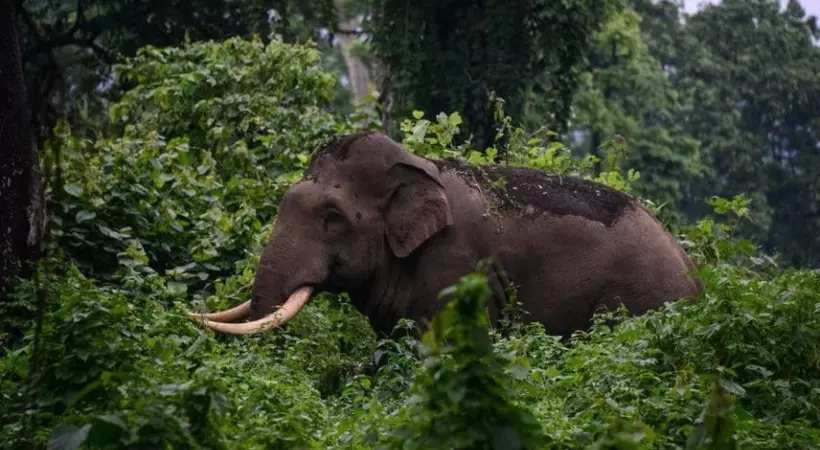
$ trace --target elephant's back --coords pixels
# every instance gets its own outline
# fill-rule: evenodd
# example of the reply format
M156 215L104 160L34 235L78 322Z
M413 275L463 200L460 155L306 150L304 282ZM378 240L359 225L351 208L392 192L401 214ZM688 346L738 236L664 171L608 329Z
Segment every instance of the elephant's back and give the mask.
M585 298L590 302L598 301L593 297L610 293L633 298L636 311L656 306L670 299L699 293L699 283L683 274L693 269L691 261L674 238L651 212L635 198L598 183L574 177L562 177L537 170L499 165L474 166L454 161L436 161L447 183L456 224L475 248L485 255L497 258L516 281L552 293L554 298L574 299Z
M686 252L658 218L642 205L638 205L635 210L626 215L622 223L617 226L613 235L618 252L615 259L616 274L635 299L635 309L641 311L657 307L666 302L686 297L693 300L704 288L694 273L695 267Z
M632 208L636 200L627 194L593 181L571 176L564 176L534 169L504 165L472 165L453 160L436 160L435 162L443 174L452 174L460 179L483 197L487 213L502 216L513 216L525 219L533 219L546 215L557 217L566 216L575 216L600 223L608 227L616 223L625 212Z

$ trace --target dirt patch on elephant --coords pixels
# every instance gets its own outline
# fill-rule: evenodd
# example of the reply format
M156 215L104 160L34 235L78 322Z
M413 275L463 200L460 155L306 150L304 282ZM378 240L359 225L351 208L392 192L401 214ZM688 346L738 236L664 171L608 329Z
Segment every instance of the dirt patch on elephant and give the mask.
M575 215L599 222L607 226L613 225L623 214L626 208L632 207L634 199L626 194L608 187L577 177L563 176L532 169L500 165L471 165L452 159L432 160L442 171L449 170L454 171L469 184L480 191L490 200L491 208L501 212L513 210L520 212L526 216L534 216L535 211L540 211L558 215Z

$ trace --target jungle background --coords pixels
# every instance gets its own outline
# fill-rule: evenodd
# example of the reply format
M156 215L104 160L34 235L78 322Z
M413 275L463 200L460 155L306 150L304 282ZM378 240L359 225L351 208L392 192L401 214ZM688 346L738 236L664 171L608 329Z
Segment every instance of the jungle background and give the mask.
M820 449L820 49L817 23L797 0L722 0L687 14L681 4L666 0L465 1L461 0L0 0L0 448L300 448L601 448ZM344 296L320 295L283 329L250 338L216 336L189 320L186 312L222 309L247 300L259 254L274 222L281 195L301 174L313 151L331 136L363 128L384 130L418 155L463 157L477 164L514 164L594 179L639 197L660 216L698 265L706 290L695 306L673 304L641 317L602 313L594 327L562 342L535 325L521 325L514 307L500 328L490 328L481 310L488 289L479 270L454 285L455 297L423 337L377 338Z

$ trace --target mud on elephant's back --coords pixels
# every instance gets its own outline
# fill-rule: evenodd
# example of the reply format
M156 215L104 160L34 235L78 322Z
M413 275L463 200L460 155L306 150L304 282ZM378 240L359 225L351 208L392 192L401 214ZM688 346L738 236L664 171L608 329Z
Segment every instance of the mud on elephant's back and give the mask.
M533 217L532 211L546 212L555 215L575 215L610 226L628 209L637 201L627 194L598 183L574 177L558 175L526 168L503 165L470 165L454 159L434 160L441 171L452 171L473 187L481 191L491 205L491 209L500 213L521 212L531 212L526 217Z

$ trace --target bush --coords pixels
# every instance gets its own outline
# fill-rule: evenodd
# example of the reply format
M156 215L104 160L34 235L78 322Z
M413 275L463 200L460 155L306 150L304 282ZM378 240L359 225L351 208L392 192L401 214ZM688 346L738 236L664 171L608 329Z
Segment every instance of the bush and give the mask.
M487 279L481 274L470 274L461 279L458 284L442 292L442 296L451 298L444 310L434 318L430 329L424 336L424 362L410 391L406 407L393 419L395 431L389 432L389 447L407 449L444 448L467 448L520 449L541 447L543 436L539 425L532 413L515 402L516 393L509 385L503 369L506 363L503 357L493 351L489 331L489 324L484 307L491 293Z
M135 85L111 109L110 129L117 134L92 141L72 137L68 123L58 126L48 147L60 150L65 192L52 193L56 242L89 273L112 277L119 253L133 245L149 261L145 268L174 276L180 289L196 289L233 272L234 261L249 256L267 233L283 191L300 177L311 151L334 134L352 130L355 122L337 119L325 110L333 95L334 78L316 67L320 53L310 46L244 41L237 38L220 43L190 43L181 48L143 48L134 59L117 67L118 80Z

